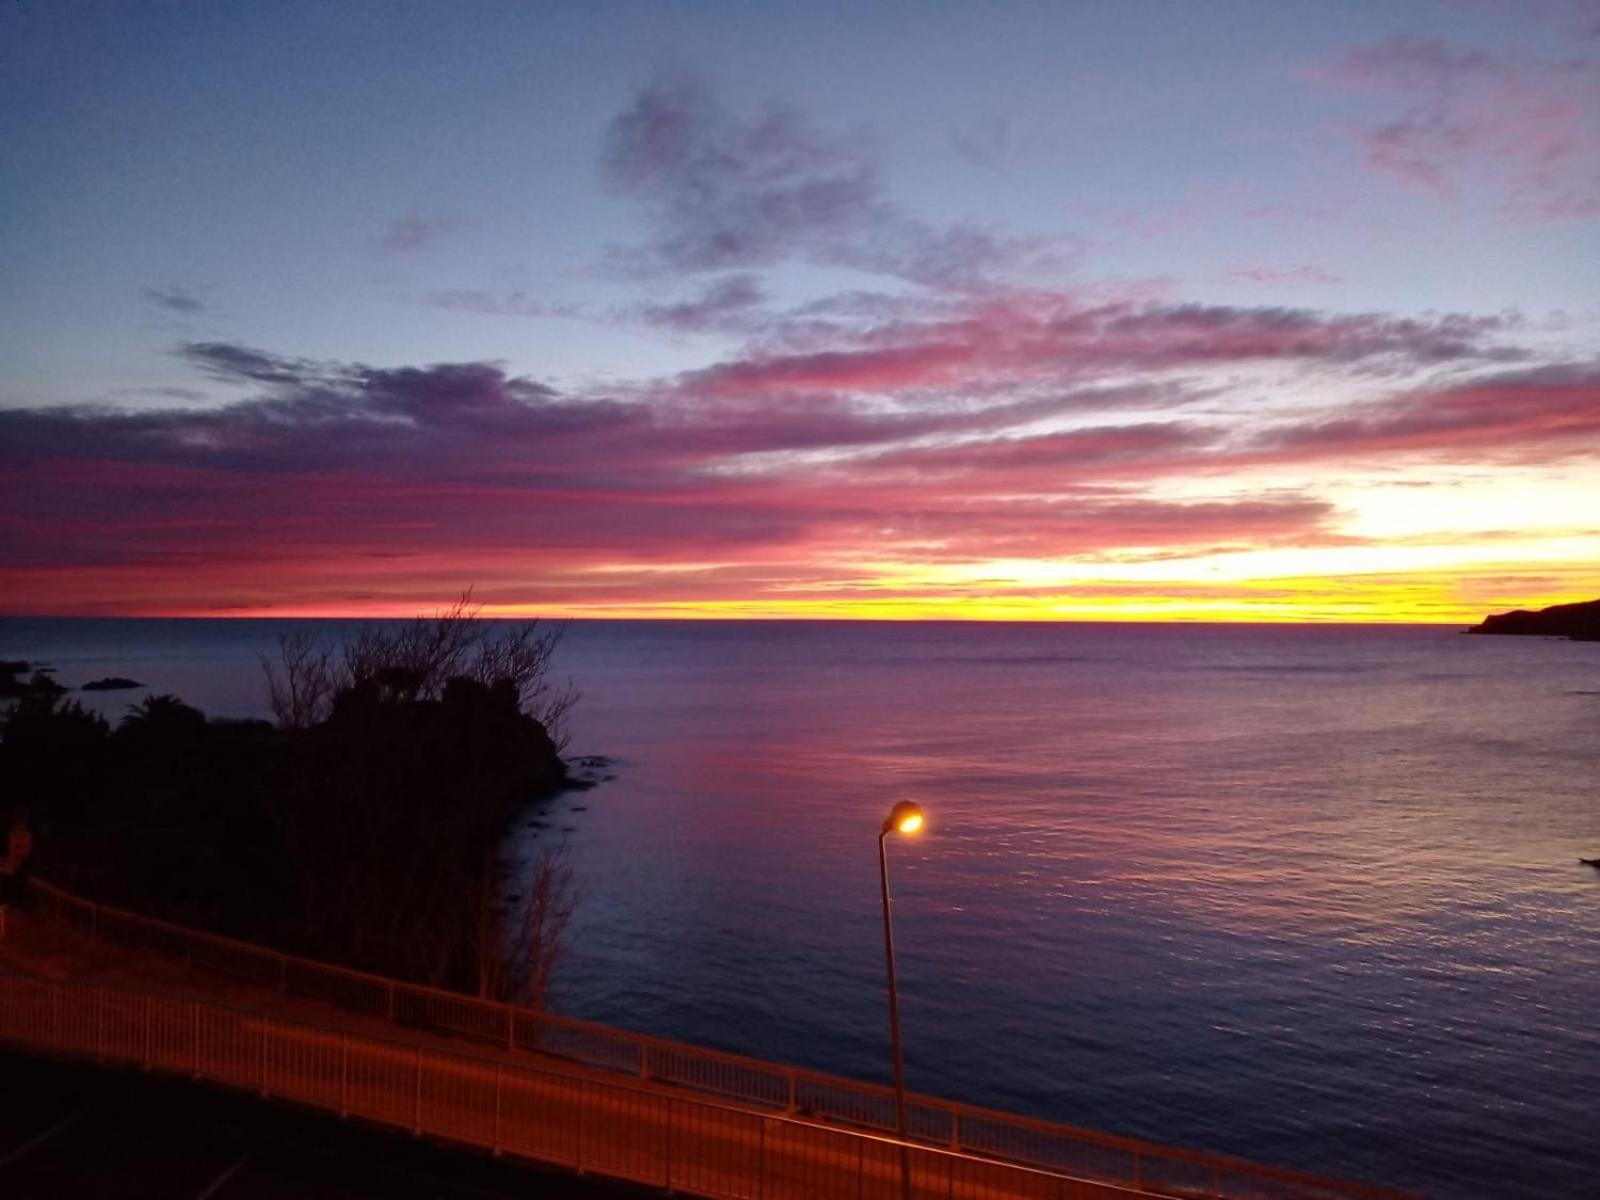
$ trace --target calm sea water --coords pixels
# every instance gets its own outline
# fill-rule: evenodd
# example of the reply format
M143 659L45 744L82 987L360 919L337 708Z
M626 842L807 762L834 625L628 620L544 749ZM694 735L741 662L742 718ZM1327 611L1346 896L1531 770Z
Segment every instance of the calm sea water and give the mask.
M930 812L927 835L892 846L909 1085L920 1090L1143 1137L1460 1198L1600 1195L1600 875L1575 860L1600 853L1600 645L1458 636L1440 628L589 622L570 626L559 664L583 688L571 752L612 757L614 780L556 803L554 837L566 826L583 895L556 1004L570 1014L858 1076L888 1078L874 835L891 802L914 797ZM280 622L0 621L0 656L48 659L68 684L109 673L132 675L220 715L261 714L265 699L255 655L271 650ZM131 699L122 692L95 701L116 713Z

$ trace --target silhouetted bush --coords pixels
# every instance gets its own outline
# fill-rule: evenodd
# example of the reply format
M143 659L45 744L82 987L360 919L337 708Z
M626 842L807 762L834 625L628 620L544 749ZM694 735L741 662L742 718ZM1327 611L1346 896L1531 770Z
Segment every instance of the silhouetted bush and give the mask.
M570 681L559 683L550 676L551 659L560 640L560 630L542 629L538 621L492 622L483 620L468 591L448 610L395 627L366 626L336 649L324 646L311 633L299 632L280 637L278 659L263 661L272 709L281 727L300 730L327 720L336 696L372 686L392 700L438 700L451 680L469 680L488 686L511 686L517 707L544 727L559 749L565 747L565 717L580 696Z
M124 676L110 676L86 682L80 688L84 691L105 691L138 689L147 686L140 682Z
M41 872L111 902L403 978L481 992L529 992L526 970L499 962L506 876L495 856L514 813L560 789L567 777L556 740L531 708L560 721L576 694L545 679L557 635L519 626L483 631L463 602L433 623L421 620L397 631L365 630L336 654L286 642L272 693L280 723L211 720L173 695L153 695L130 707L113 732L102 717L41 687L24 690L0 730L0 793L31 808L38 835L35 860ZM559 939L570 874L562 869L543 882L538 928Z

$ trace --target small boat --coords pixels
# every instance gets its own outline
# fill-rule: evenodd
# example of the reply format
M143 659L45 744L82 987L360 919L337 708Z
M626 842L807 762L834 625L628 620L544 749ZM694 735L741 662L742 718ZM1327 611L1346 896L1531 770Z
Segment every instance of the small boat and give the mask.
M1591 866L1600 871L1600 858L1585 858L1579 857L1579 864Z

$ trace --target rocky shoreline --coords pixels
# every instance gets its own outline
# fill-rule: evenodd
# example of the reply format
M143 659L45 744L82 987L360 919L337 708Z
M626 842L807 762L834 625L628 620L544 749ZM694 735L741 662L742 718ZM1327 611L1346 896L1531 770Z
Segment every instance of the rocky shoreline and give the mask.
M1557 605L1535 611L1519 610L1487 616L1481 623L1466 630L1470 634L1559 637L1580 641L1600 641L1600 599L1592 601Z

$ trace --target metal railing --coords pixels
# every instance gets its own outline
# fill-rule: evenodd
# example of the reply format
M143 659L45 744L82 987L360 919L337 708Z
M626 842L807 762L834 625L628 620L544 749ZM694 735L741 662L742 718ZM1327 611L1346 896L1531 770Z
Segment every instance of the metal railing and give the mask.
M695 1046L418 985L294 956L89 901L34 876L27 884L37 911L108 941L178 957L191 964L302 997L319 999L416 1027L525 1050L672 1089L687 1103L715 1103L757 1119L779 1116L800 1127L860 1135L890 1135L896 1127L892 1088ZM1098 1180L1148 1194L1240 1200L1396 1200L1402 1193L1043 1121L917 1094L908 1094L908 1132L911 1143L969 1160L996 1160L1045 1173Z
M694 1196L770 1200L892 1200L899 1195L899 1144L893 1139L861 1131L827 1127L618 1080L598 1079L407 1044L204 1002L14 976L0 976L0 1043L190 1077L458 1143ZM910 1151L914 1194L921 1200L1126 1200L1136 1194L1113 1184L1096 1183L919 1145Z

